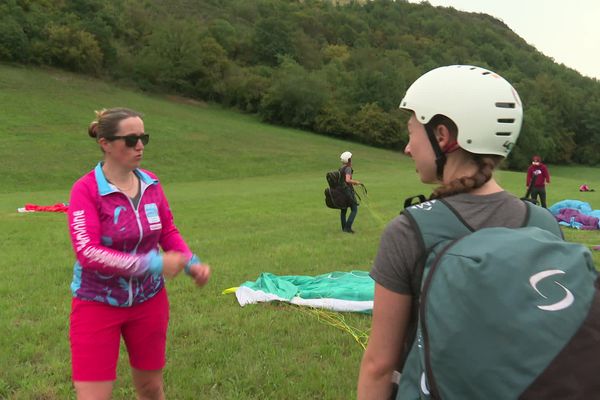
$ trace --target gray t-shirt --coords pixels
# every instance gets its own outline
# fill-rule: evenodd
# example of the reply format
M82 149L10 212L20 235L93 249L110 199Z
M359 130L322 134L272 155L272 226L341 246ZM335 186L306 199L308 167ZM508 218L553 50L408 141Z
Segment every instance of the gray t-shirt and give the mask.
M340 169L341 175L341 179L343 183L344 181L345 187L353 188L352 187L352 185L347 183L346 182L346 175L350 175L351 178L353 174L353 170L350 166L346 165L343 165Z
M422 270L425 259L425 252L415 230L406 215L399 215L388 224L381 238L380 247L370 274L375 281L387 289L398 293L419 296ZM507 192L503 191L487 195L474 195L465 193L443 198L447 203L459 213L465 222L475 230L487 227L505 227L514 228L524 225L526 214L526 206L520 199Z
M421 291L421 279L426 258L425 249L410 221L406 215L399 215L390 222L382 235L378 253L370 275L379 284L387 289L397 293L411 295L414 299L418 299ZM476 195L464 193L444 198L448 205L454 209L470 227L476 230L481 228L498 227L516 228L524 224L527 213L527 206L518 198L507 192L499 192L487 195ZM405 360L416 333L419 304L418 300L412 302L410 319L408 324L401 363ZM398 371L402 370L402 363L398 367Z
M382 235L379 249L370 276L379 284L387 289L397 293L411 295L413 299L410 318L403 352L405 357L415 336L417 321L421 280L426 254L418 235L407 216L401 214L389 223ZM462 220L475 230L487 227L505 227L514 228L522 226L525 222L527 211L526 205L520 199L507 192L503 191L487 195L458 194L443 199L462 216ZM398 370L402 370L402 365L397 365Z

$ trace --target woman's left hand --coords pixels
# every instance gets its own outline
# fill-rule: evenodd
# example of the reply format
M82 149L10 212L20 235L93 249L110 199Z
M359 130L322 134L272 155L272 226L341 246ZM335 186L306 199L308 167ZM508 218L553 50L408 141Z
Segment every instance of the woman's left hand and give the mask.
M195 281L196 285L202 287L207 283L209 279L211 274L211 270L209 265L205 264L195 264L190 267L190 274L193 280Z

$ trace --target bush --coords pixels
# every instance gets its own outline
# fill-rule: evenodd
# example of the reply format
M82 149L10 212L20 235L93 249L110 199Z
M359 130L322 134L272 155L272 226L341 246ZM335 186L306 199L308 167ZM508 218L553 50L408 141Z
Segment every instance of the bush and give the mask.
M0 17L0 58L9 61L23 61L27 60L27 55L29 51L29 42L27 37L23 30L22 26L15 19L10 16Z
M353 120L354 133L361 141L383 147L395 149L401 148L405 146L407 142L406 136L404 132L401 119L397 113L387 113L375 103L369 103L362 107Z
M273 83L263 98L260 106L259 113L263 120L270 122L308 129L313 128L316 120L328 98L327 85L318 76L309 73L291 59L285 59L275 76Z
M315 131L331 136L344 137L350 137L352 132L351 125L350 116L335 104L326 104L315 120Z
M103 55L98 43L91 33L68 26L51 24L46 28L47 38L45 43L39 45L36 49L40 58L47 60L50 64L62 67L79 72L85 72L94 74L99 72L102 65Z

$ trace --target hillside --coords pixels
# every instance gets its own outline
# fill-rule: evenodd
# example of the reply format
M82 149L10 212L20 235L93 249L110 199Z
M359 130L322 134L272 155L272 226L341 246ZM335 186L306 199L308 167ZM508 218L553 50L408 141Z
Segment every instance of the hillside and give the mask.
M87 126L94 117L94 110L119 106L129 107L144 113L146 129L152 138L145 152L144 167L157 171L166 182L186 182L245 179L264 176L282 176L298 174L313 174L325 184L324 175L327 170L338 167L340 153L350 147L360 157L370 160L368 165L360 166L361 172L388 169L397 161L408 166L410 161L391 152L297 130L278 127L260 122L256 116L241 114L220 107L173 96L152 96L111 85L99 80L58 70L47 70L0 65L0 127L0 162L3 172L0 176L0 193L10 193L22 191L67 190L77 177L94 166L103 157L99 147L87 134Z
M527 164L532 153L539 153L550 163L594 165L600 163L600 155L593 147L600 142L600 82L587 78L541 54L500 21L485 14L467 13L448 8L386 0L348 2L272 0L129 0L119 1L81 0L75 2L11 0L0 5L0 60L29 64L54 66L123 82L157 93L166 92L220 104L253 114L270 123L294 127L390 149L401 149L407 140L403 125L404 115L396 111L398 103L409 84L422 73L440 65L453 64L473 64L493 69L511 81L520 93L525 106L523 134L518 146L509 159L508 166L519 170Z

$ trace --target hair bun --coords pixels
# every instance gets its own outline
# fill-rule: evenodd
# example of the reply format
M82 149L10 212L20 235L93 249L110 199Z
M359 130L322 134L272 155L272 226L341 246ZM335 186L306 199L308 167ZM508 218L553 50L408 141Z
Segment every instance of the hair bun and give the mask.
M93 138L97 138L97 135L98 121L94 121L92 122L91 122L88 128L88 132L89 136Z

